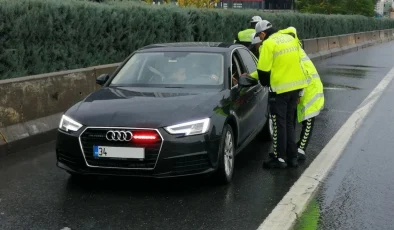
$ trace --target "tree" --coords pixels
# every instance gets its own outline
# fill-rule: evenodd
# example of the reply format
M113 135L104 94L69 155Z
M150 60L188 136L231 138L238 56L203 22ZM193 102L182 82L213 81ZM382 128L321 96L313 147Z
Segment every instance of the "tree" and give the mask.
M329 14L343 14L344 12L343 0L298 0L297 2L297 6L300 11L306 13L310 13Z
M368 16L373 16L374 14L375 4L373 3L378 0L298 0L296 3L298 8L301 12L308 13L331 14L354 14Z
M375 6L371 0L347 0L345 4L347 5L345 5L348 10L348 14L357 14L367 16L374 16L375 12Z

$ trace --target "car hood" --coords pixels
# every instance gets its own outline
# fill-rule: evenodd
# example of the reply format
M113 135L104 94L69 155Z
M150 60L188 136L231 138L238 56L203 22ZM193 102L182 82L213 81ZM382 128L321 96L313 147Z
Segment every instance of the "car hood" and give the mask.
M103 88L89 95L89 96L69 109L66 113L68 116L86 126L128 127L151 128L158 128L171 125L212 116L214 110L218 108L221 100L224 96L222 91L198 93L188 92L183 89L161 89L161 92L157 90L153 91L145 91L148 89L118 88Z

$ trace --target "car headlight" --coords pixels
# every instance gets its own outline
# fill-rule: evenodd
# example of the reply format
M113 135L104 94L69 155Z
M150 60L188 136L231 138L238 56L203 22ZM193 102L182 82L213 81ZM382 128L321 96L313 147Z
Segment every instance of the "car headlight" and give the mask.
M205 119L188 122L175 125L171 126L165 127L165 130L169 132L171 134L183 134L187 136L201 134L203 134L207 132L209 128L210 120L209 118L205 118Z
M63 115L59 124L59 129L61 129L67 132L70 130L71 131L78 131L82 126L82 124L81 124L76 121L65 115Z

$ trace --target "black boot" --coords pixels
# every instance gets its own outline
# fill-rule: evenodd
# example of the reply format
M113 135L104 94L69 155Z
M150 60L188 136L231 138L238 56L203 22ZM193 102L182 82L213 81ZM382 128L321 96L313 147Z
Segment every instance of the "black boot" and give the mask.
M292 167L294 168L298 167L298 157L293 157L295 158L288 158L287 163L288 167Z
M273 168L286 168L287 166L286 162L282 159L277 157L272 153L269 154L269 159L263 162L263 168L268 168L266 169Z

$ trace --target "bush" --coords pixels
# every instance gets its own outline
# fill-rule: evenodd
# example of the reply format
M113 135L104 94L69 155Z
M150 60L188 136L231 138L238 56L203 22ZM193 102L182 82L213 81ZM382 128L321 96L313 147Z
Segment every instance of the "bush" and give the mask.
M133 1L112 1L106 0L104 4L83 0L0 0L0 79L85 67L122 61L126 57L135 50L147 44L164 42L195 41L233 41L236 32L248 26L248 22L253 15L259 15L273 22L277 28L283 28L291 25L297 28L301 38L317 37L381 29L394 28L394 21L386 19L376 19L359 16L334 16L299 14L300 13L284 14L261 13L261 11L182 8L168 5L164 6L152 6Z

